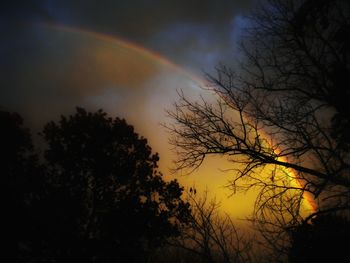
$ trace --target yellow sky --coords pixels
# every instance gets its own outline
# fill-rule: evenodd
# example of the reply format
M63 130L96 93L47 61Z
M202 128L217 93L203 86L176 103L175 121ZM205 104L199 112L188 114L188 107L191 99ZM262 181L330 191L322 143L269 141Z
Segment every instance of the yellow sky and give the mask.
M173 104L177 99L177 90L182 90L190 99L198 99L202 95L208 100L216 100L215 95L199 88L201 78L189 73L156 54L127 42L90 32L61 28L45 27L40 29L51 42L34 61L24 63L21 73L20 83L38 90L42 96L27 96L26 101L28 105L23 106L32 109L23 117L43 116L47 121L62 114L69 114L73 112L75 106L82 106L90 110L102 108L110 115L124 118L133 125L138 133L147 138L154 151L160 153L160 169L167 179L177 178L184 187L195 186L199 194L208 188L210 198L216 196L216 200L221 202L222 210L237 218L248 217L252 210L256 193L238 194L232 195L232 191L225 187L232 176L233 171L225 172L220 170L232 168L233 164L220 157L207 160L201 167L191 175L171 174L172 161L176 158L168 142L168 132L159 124L172 121L166 117L165 109L171 109Z

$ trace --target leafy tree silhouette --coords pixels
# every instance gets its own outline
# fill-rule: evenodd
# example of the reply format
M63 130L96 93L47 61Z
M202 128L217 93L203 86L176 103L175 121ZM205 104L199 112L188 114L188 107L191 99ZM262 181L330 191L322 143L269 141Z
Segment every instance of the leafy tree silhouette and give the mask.
M10 253L11 258L16 254L18 262L26 261L25 256L26 253L18 254L18 248L29 242L27 238L33 236L36 232L35 225L33 221L32 205L42 194L44 190L41 180L43 175L38 164L38 160L35 154L29 130L23 127L23 120L19 114L0 110L0 161L2 185L2 217L3 221L2 230L3 246L5 253Z
M311 223L305 223L291 230L291 247L289 253L289 258L290 262L343 262L348 256L348 245L350 241L350 222L344 217L332 215L319 215L312 220Z
M176 180L165 182L157 168L158 154L153 154L145 139L134 132L134 128L119 118L111 119L102 110L92 113L78 107L75 114L68 117L61 116L59 121L46 124L41 134L48 146L44 153L44 164L40 166L41 175L39 183L45 191L34 192L40 197L31 200L28 206L31 212L27 219L33 232L28 233L26 237L18 241L17 262L47 262L51 261L60 262L80 261L85 262L146 262L152 250L163 244L167 238L178 234L180 225L186 223L189 215L189 205L180 198L183 190ZM15 159L14 166L24 161ZM28 148L32 147L28 138Z

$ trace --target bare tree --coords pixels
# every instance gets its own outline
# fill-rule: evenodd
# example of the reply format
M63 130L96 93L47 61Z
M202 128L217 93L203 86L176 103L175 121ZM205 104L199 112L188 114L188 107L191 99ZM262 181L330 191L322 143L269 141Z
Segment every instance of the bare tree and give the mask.
M284 248L283 230L304 220L301 210L304 199L312 197L317 206L307 220L320 213L348 213L350 206L350 114L350 90L349 86L350 66L350 43L346 36L350 31L350 6L347 1L335 0L322 1L304 0L271 0L265 3L251 16L249 29L242 45L244 58L237 70L222 66L217 67L217 76L207 75L209 83L207 88L214 91L218 98L216 104L211 104L205 100L191 101L181 92L173 110L169 111L169 116L177 122L173 125L167 126L173 135L171 141L176 148L178 156L177 163L178 169L197 169L208 155L225 155L236 172L230 184L233 191L240 190L259 189L260 192L256 201L254 219L275 247Z
M187 192L187 201L191 206L191 217L188 224L184 226L179 237L170 240L171 246L188 252L193 255L192 259L196 257L196 262L207 262L211 263L220 262L224 263L237 262L253 262L252 240L242 234L236 226L229 215L220 213L219 210L220 205L215 199L209 200L207 190L202 194L196 194L194 189L194 191Z

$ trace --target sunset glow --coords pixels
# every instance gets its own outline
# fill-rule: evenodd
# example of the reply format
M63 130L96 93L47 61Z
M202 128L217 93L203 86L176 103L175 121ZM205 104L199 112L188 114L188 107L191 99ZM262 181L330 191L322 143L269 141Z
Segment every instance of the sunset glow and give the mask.
M137 102L143 104L141 119L137 113L130 116L124 115L133 121L137 131L149 139L150 143L154 150L160 153L161 160L160 165L161 171L169 178L176 178L187 188L194 186L200 191L208 190L211 198L216 198L221 204L222 209L236 218L243 219L251 214L256 193L251 191L246 194L238 194L233 195L230 189L226 187L233 174L221 171L232 169L232 164L220 158L208 159L201 168L190 175L170 174L169 169L173 167L172 163L176 157L171 151L166 132L160 124L169 121L165 115L165 110L170 108L172 103L176 100L175 91L181 89L191 95L194 99L198 99L200 95L205 96L216 96L200 88L206 85L204 80L177 65L161 55L130 42L115 37L81 29L49 24L39 25L40 29L48 30L52 34L61 33L70 34L83 40L81 48L83 50L89 47L89 55L98 62L91 61L94 68L91 72L104 82L138 89L137 85L141 86L148 80L164 73L170 77L161 85L166 85L161 89L169 94L160 98L161 102L159 106L144 103L143 98L135 98ZM77 74L70 76L81 89L91 84L79 76L79 71L86 72L85 64L80 62L80 66L75 69ZM113 114L118 115L120 110L117 105L118 99L114 102L109 100L110 105L95 105L99 107L106 108ZM305 211L315 211L315 206L311 196L305 193ZM302 187L296 175L287 169L294 187ZM172 79L183 84L174 86ZM145 89L152 91L152 87L145 87ZM147 123L141 120L147 117ZM99 94L98 89L93 92ZM100 86L97 81L95 86ZM154 128L159 131L154 133ZM88 58L80 58L84 61Z

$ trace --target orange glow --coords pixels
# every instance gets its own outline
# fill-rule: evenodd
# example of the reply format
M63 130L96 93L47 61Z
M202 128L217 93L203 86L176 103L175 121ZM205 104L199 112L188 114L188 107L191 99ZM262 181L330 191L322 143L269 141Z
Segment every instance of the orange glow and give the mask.
M304 192L303 196L306 202L305 201L304 206L307 212L309 212L313 213L317 211L317 205L315 202L315 201L309 192ZM297 178L299 177L298 176L293 170L286 168L285 169L290 176L290 178L294 178L294 180L291 180L292 184L292 186L294 186L301 189L303 188L303 184L301 180ZM283 162L287 162L286 158L283 158L281 157L277 159Z
M172 160L176 158L170 151L170 147L167 141L167 133L159 126L159 122L168 122L164 115L158 112L164 110L163 105L169 109L171 100L176 100L174 93L176 96L175 88L186 88L176 85L192 85L205 86L205 81L180 67L158 54L128 41L118 38L82 29L50 24L39 25L50 31L67 32L99 42L90 46L85 43L87 49L82 62L76 64L73 72L69 73L68 80L78 88L77 92L87 92L83 89L89 85L99 87L100 78L114 86L127 84L131 87L135 88L135 92L145 92L137 87L150 79L154 79L150 85L170 85L168 80L158 79L156 75L163 74L172 78L171 83L176 82L171 91L157 90L155 96L163 96L151 104L146 104L143 99L136 99L131 108L136 112L132 116L126 114L126 119L135 126L137 132L148 138L153 149L160 153L160 170L164 172L166 178L177 178L185 187L196 186L199 191L204 191L207 186L212 196L216 196L218 201L222 201L222 209L228 213L240 218L248 216L252 210L256 193L238 194L228 198L232 193L229 189L224 187L232 176L227 173L220 172L220 169L228 169L231 164L220 158L208 160L200 169L189 176L169 175L169 169L172 165ZM311 196L305 195L307 209L314 211L315 207ZM296 178L293 183L297 186L302 186ZM112 114L118 111L111 112L107 107L107 112ZM148 114L152 114L150 118L146 120ZM297 178L290 170L292 177ZM96 81L96 86L90 83ZM105 108L105 104L98 107ZM196 95L200 94L197 89ZM88 49L93 46L93 50ZM87 67L87 62L91 64ZM154 108L156 104L158 108Z

